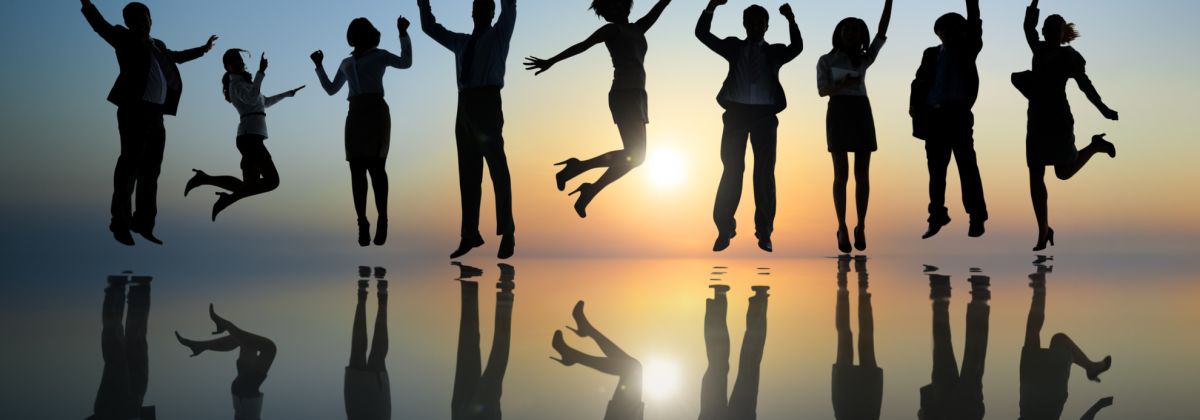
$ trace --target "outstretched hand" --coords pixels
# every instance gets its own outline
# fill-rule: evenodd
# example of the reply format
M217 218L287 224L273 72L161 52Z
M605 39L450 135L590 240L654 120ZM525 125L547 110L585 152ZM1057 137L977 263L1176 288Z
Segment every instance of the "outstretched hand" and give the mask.
M310 59L314 62L315 65L320 66L323 64L323 57L324 59L323 51L317 50L310 55Z
M265 71L268 67L268 61L265 57L265 53L261 53L263 54L260 57L260 61L259 65L258 72L265 72Z
M208 40L204 47L203 47L205 52L211 51L215 44L216 40L220 38L216 35L211 35Z
M299 87L286 92L287 97L294 97L298 91L303 90L306 86L307 85L303 85Z
M1102 115L1107 119L1115 121L1119 120L1119 116L1118 112L1109 108L1105 108L1105 109L1101 111Z
M785 3L780 7L779 11L784 17L790 21L794 20L795 16L790 4Z
M550 69L554 65L554 61L542 59L531 56L526 58L524 65L526 66L526 70L536 70L535 76L540 74Z
M408 29L410 26L410 21L401 15L397 20L397 28L401 34L406 34Z

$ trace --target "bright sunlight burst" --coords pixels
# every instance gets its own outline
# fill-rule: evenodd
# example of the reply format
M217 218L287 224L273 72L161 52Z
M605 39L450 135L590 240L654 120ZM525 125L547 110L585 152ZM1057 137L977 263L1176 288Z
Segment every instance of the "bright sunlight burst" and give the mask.
M682 372L678 364L671 360L656 357L647 361L643 366L643 388L646 396L651 399L660 400L666 399L677 395L681 384L681 376Z
M648 173L650 182L656 187L665 188L677 187L683 183L686 177L686 166L682 155L677 150L669 148L652 149L648 154L644 167Z

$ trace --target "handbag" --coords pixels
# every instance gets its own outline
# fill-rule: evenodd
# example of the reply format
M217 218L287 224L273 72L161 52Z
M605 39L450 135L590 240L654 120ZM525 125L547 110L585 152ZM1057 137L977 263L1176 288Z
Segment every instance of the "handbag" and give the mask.
M1036 74L1031 70L1028 70L1012 73L1011 81L1014 86L1026 99L1030 99L1035 89L1036 81Z

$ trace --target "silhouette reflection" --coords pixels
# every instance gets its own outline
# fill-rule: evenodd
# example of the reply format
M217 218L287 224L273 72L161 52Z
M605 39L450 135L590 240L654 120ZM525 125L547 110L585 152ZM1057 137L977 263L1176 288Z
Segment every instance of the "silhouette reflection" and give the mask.
M1052 271L1052 266L1046 265L1052 259L1040 256L1034 263L1036 271L1029 275L1033 295L1027 325L1025 341L1020 360L1020 420L1053 420L1061 418L1063 408L1068 398L1068 387L1071 365L1075 364L1084 369L1089 380L1100 382L1099 375L1111 368L1112 357L1107 356L1100 362L1091 361L1071 338L1060 332L1051 337L1049 348L1042 348L1040 334L1045 321L1046 293L1046 275ZM1086 420L1094 418L1099 411L1113 404L1113 397L1107 397L1099 400L1085 412L1081 419Z
M950 277L936 273L936 267L925 266L930 279L930 294L933 310L933 354L932 383L920 388L920 407L917 418L924 420L978 420L984 418L985 408L983 400L982 385L987 348L990 310L990 278L982 275L973 275L969 278L972 298L967 309L966 341L961 369L956 360L951 338L949 307L951 299Z
M345 370L344 389L344 400L348 420L382 420L391 418L390 381L386 366L386 358L388 350L387 306L388 302L388 285L385 267L375 267L373 271L370 267L360 266L357 287L357 301L352 330L351 351L348 365ZM374 333L368 350L367 326L365 305L368 296L369 279L373 275L376 280L378 304Z
M494 338L486 369L482 368L481 363L478 283L467 279L482 275L482 270L455 262L460 271L461 299L461 313L453 393L451 403L451 418L455 420L498 420L502 418L501 401L503 380L506 373L510 350L515 281L515 268L507 264L498 264L501 272L497 287Z
M572 314L578 328L567 327L580 337L592 339L599 347L605 356L601 357L586 354L567 345L560 330L555 331L551 346L561 355L558 359L550 357L565 366L571 366L577 363L607 374L619 377L619 381L613 396L608 404L604 420L639 420L643 418L644 406L642 399L642 386L643 372L641 363L625 352L593 326L584 315L584 301L579 301L575 306Z
M131 419L154 420L156 416L155 406L142 406L148 386L148 349L146 337L150 305L150 289L151 277L122 275L109 276L102 308L102 324L101 347L104 365L101 381L93 407L93 413L87 420L118 420ZM133 285L127 291L127 285L132 281Z
M188 340L176 332L177 341L192 351L192 358L206 351L229 352L236 350L240 353L236 361L237 375L231 385L231 389L235 420L260 420L262 411L264 395L260 389L276 356L276 345L272 340L244 330L216 314L212 304L209 304L209 315L215 326L214 335L227 334L216 339L205 341Z
M714 297L706 301L704 328L708 367L702 379L700 420L754 420L756 416L760 377L760 367L765 346L767 319L768 286L754 286L755 295L750 298L746 319L747 327L743 341L737 378L731 393L727 399L730 349L730 338L726 319L728 303L726 295L730 288L726 285L712 285Z
M835 318L837 333L837 359L832 368L832 396L835 419L879 419L881 414L883 387L883 371L877 364L875 356L873 314L868 280L867 259L862 256L856 257L842 256L837 259L837 296ZM850 294L847 283L852 260L858 277L859 365L854 364L854 341L850 323Z

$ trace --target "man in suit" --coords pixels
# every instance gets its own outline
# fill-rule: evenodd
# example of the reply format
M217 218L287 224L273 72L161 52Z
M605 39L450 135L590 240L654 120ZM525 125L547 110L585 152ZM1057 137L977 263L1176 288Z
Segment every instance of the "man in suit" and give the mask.
M163 116L176 114L182 90L182 82L176 65L199 58L211 49L217 37L212 35L206 44L200 47L182 51L174 51L167 48L163 42L150 36L152 21L148 6L134 1L125 6L123 15L126 26L112 25L107 22L90 0L81 0L83 15L94 31L115 49L120 69L120 73L107 99L118 107L118 125L121 141L121 150L115 170L111 212L110 230L118 242L131 246L135 244L130 232L137 233L155 244L163 244L153 233L157 210L156 201L157 185L165 144L165 132ZM136 187L136 214L130 203Z
M451 32L435 20L429 0L418 0L423 31L455 55L457 82L459 90L456 131L460 191L462 203L461 241L458 247L449 258L458 258L484 243L478 228L480 213L483 166L486 161L494 189L497 218L497 234L502 236L497 256L505 260L513 255L515 246L512 204L511 180L504 149L502 100L500 91L503 87L507 57L516 19L516 0L501 0L502 10L494 26L495 4L494 0L474 0L472 14L475 29L469 34Z
M934 30L943 44L926 49L912 86L909 111L913 121L914 136L925 141L928 168L930 177L929 186L930 199L928 229L922 238L931 238L951 221L945 203L946 175L951 156L956 160L959 172L964 206L970 216L969 237L978 237L984 234L984 222L989 219L973 143L974 118L972 108L978 96L979 80L976 60L983 46L979 0L966 0L968 13L966 18L957 13L949 13L937 19Z
M726 110L723 116L724 126L721 147L721 156L724 168L717 194L713 217L719 233L712 250L719 252L727 248L736 233L735 213L740 201L748 136L754 153L753 179L754 183L756 235L759 247L766 252L773 252L771 238L776 207L776 197L774 173L776 154L778 120L776 115L787 107L786 98L778 76L780 68L798 56L803 48L803 41L790 5L784 4L779 11L788 21L791 44L769 44L763 39L768 27L769 14L762 6L754 5L745 9L743 16L747 36L744 40L733 37L719 39L710 32L715 9L728 0L710 0L698 22L695 33L702 43L728 61L729 71L716 101Z

